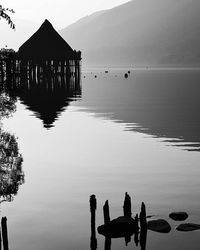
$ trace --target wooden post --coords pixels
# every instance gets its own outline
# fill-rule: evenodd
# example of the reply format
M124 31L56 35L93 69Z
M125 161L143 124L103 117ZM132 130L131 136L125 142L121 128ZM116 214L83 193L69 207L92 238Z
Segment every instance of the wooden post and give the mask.
M64 60L61 60L61 75L64 75Z
M107 250L111 250L111 238L109 237L105 237L105 242L104 249Z
M136 214L135 219L135 227L136 231L135 229L134 241L136 246L138 246L139 238L138 240L139 232L139 223L138 214Z
M0 250L2 249L2 242L1 231L1 227L0 229Z
M104 205L103 208L104 220L104 224L106 224L110 222L109 206L108 200L107 200Z
M147 226L146 213L146 208L144 203L143 201L141 205L140 220L140 226L141 230L147 230Z
M132 214L131 209L131 198L126 191L125 196L124 205L123 206L124 216L131 217Z
M90 246L91 250L96 250L97 248L96 230L95 222L95 218L96 208L97 204L95 195L91 195L90 198L90 204L91 220L91 231Z
M141 250L145 250L146 248L147 231L147 227L146 212L146 208L144 203L143 201L141 205L140 220L140 242Z
M8 246L8 241L7 226L7 219L6 217L2 217L1 224L2 228L2 232L3 244L4 250L8 250L9 249Z

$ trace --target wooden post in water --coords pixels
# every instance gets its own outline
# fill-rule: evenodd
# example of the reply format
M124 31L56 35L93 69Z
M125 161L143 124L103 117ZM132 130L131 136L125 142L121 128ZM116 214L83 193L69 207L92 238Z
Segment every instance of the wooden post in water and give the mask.
M141 205L140 220L140 226L141 230L147 230L147 226L146 213L146 208L144 203L143 201Z
M90 246L91 250L96 250L97 248L96 230L95 221L95 216L97 204L95 195L91 195L90 198L90 204L91 220L91 231Z
M1 231L1 227L0 229L0 250L2 249L2 242Z
M134 238L135 245L138 246L139 238L138 240L139 232L139 223L138 214L136 214L135 219L135 229L136 227Z
M125 196L125 198L123 208L124 216L131 217L132 216L131 207L131 198L126 191Z
M104 220L104 224L106 224L110 222L109 206L109 205L108 201L107 199L103 207Z
M111 238L109 237L105 237L105 241L104 250L111 250Z
M9 249L8 246L8 241L7 226L7 219L6 217L2 217L1 221L2 231L3 245L4 250L8 250Z
M140 220L140 242L141 250L145 250L146 248L147 231L147 227L146 212L146 208L144 203L143 201L141 205Z

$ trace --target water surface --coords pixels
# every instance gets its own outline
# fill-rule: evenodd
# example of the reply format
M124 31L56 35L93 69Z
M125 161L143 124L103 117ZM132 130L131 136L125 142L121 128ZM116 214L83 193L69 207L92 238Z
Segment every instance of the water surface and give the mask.
M97 199L97 209L96 222L97 226L103 223L103 216L102 207L107 198L110 203L111 219L123 214L122 208L125 191L132 196L133 213L139 213L142 200L146 203L147 214L168 220L172 227L172 231L168 234L161 234L148 231L146 250L157 249L198 249L200 231L185 233L176 232L175 226L179 224L168 218L168 214L172 211L185 211L189 213L188 222L200 222L199 202L200 198L199 192L200 178L199 162L200 158L199 149L200 141L199 90L200 70L132 70L127 79L123 78L127 70L110 70L106 74L104 69L83 71L82 80L79 86L73 84L65 86L57 85L52 88L25 87L12 91L12 96L16 98L16 111L11 118L3 119L3 129L14 135L17 139L19 150L23 157L23 169L25 176L25 183L19 187L18 193L12 202L5 202L1 204L1 216L7 216L8 220L9 241L10 249L17 250L26 249L57 250L66 249L90 249L90 221L89 198L91 194L95 194ZM131 249L135 247L133 241L126 247L123 239L113 239L112 244L112 249ZM97 233L97 249L104 249L104 237Z

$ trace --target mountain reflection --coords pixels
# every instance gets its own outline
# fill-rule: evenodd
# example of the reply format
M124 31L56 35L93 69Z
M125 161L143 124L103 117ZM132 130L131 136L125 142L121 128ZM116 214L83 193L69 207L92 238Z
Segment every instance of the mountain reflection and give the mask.
M71 102L76 100L81 97L81 92L80 77L75 76L57 75L52 75L48 76L42 76L39 78L36 77L28 79L18 78L10 84L7 89L10 96L14 97L18 97L23 104L30 110L33 111L36 117L42 120L44 127L48 129L54 126L54 123L58 118L62 111L64 111L66 107L70 105Z
M187 150L194 151L200 151L200 118L199 114L200 98L200 70L137 70L131 72L129 79L123 79L124 72L120 73L114 73L110 72L109 76L102 80L102 74L97 74L97 79L92 78L92 76L87 76L87 83L84 84L84 97L81 103L83 107L86 107L86 111L91 111L101 115L103 114L110 119L118 122L122 122L126 124L126 130L139 132L151 135L160 138L174 146L179 146Z

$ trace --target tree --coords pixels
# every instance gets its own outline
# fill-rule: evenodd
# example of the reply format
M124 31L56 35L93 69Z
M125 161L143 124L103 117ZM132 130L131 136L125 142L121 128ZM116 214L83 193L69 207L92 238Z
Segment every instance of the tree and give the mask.
M6 20L11 28L14 29L15 29L15 25L8 14L6 13L10 12L11 13L15 13L13 9L5 8L1 5L0 6L0 19L2 18Z

